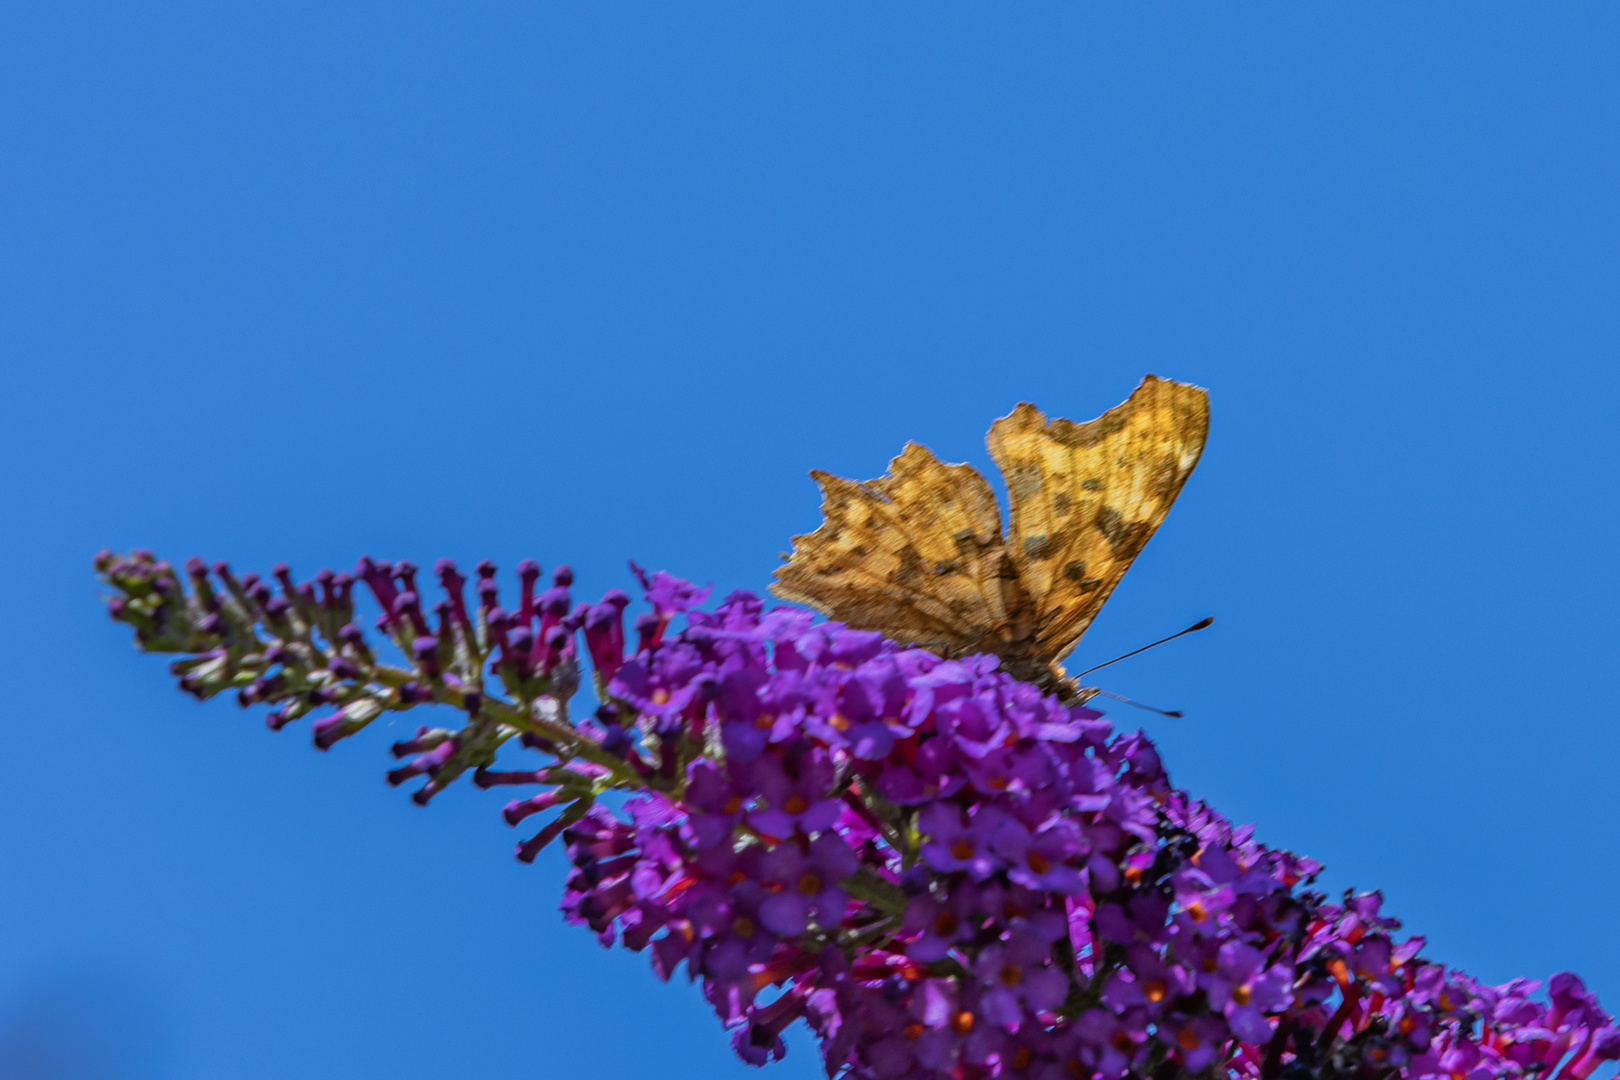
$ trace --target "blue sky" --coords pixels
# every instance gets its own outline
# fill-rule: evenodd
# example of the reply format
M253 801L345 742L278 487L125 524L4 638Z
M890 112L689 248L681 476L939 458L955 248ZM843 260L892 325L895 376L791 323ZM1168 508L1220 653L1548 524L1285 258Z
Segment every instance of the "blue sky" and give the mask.
M1378 887L1435 955L1493 981L1574 967L1620 1008L1616 563L1620 257L1620 10L1596 3L1258 4L61 4L0 12L0 660L7 769L0 804L0 1064L25 1080L744 1077L693 987L657 983L640 956L606 952L557 917L561 859L517 865L496 796L457 789L423 812L384 784L386 732L321 753L226 702L192 703L99 610L88 563L103 545L313 572L357 557L572 562L585 594L628 585L627 558L730 588L764 589L780 549L819 520L810 467L874 477L909 438L988 469L983 431L1020 399L1080 420L1120 401L1147 370L1211 388L1213 433L1199 472L1078 653L1092 663L1214 614L1215 629L1108 670L1107 688L1188 713L1180 722L1116 709L1157 736L1175 779L1272 841L1324 860L1330 889ZM819 1066L802 1035L770 1076L808 1080Z

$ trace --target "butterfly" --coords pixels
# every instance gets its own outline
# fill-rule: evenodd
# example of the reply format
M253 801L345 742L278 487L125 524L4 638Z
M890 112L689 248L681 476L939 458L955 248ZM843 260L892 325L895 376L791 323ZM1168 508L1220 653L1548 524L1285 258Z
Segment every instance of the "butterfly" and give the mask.
M1049 418L1027 401L993 424L985 441L1005 481L1009 504L1006 535L994 491L971 465L943 463L923 445L910 441L881 478L860 482L812 470L823 494L823 523L814 532L793 537L794 550L776 571L772 592L782 599L809 605L832 619L954 657L987 652L1000 658L1002 670L1074 701L1090 698L1061 667L1170 508L1200 457L1208 432L1208 398L1204 389L1148 375L1124 403L1085 423Z

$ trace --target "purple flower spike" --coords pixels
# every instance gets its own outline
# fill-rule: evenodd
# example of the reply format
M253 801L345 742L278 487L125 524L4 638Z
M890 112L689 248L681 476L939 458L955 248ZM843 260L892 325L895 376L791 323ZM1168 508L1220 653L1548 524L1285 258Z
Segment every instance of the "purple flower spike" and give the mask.
M279 566L280 594L252 575L211 585L195 560L179 575L149 554L104 555L95 564L116 594L108 608L149 651L180 652L172 671L199 698L235 689L244 703L268 703L274 728L330 704L311 732L324 749L386 712L437 701L452 720L395 744L391 784L425 778L410 798L423 805L468 771L476 787L534 786L502 811L508 823L550 817L515 853L526 862L558 837L567 845L563 915L608 943L645 951L662 979L684 964L749 1063L781 1057L783 1028L802 1018L817 1036L827 1074L854 1080L1154 1080L1334 1078L1338 1080L1614 1080L1620 1029L1573 973L1489 987L1428 959L1371 892L1331 901L1308 887L1320 865L1264 845L1170 783L1154 744L1007 676L993 656L945 658L735 593L708 611L691 583L631 566L653 609L636 621L635 655L625 659L623 592L571 609L566 567L538 597L539 566L522 562L515 616L498 607L493 563L479 566L488 652L465 616L464 581L449 562L436 567L447 594L429 634L411 565L362 562L357 572L384 604L383 626L416 664L402 668L371 651L355 621L347 578L325 572L301 587ZM582 629L603 690L595 718L580 719L570 701L580 682L574 632ZM620 814L592 801L610 790L631 793ZM469 665L492 661L498 681Z

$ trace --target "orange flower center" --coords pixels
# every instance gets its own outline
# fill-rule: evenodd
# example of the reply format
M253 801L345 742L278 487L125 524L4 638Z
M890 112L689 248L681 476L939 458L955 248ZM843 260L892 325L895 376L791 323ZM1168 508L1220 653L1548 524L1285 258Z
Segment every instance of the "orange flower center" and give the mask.
M1150 1002L1157 1003L1163 1000L1167 995L1168 989L1165 983L1159 980L1151 980L1144 985L1144 993Z
M1038 875L1044 875L1050 868L1050 862L1038 852L1030 851L1026 858L1026 862L1030 869Z
M956 916L948 911L941 911L935 919L934 928L936 934L947 937L953 935L958 928L959 922Z
M968 1010L961 1010L952 1015L951 1024L952 1028L957 1034L965 1036L972 1031L974 1024L974 1014Z
M789 797L783 804L783 808L787 813L795 815L801 814L807 809L808 805L807 801L800 795L794 794Z
M1020 983L1022 976L1022 970L1015 965L1007 964L1002 967L999 974L1000 981L1010 987L1015 987Z
M740 916L733 922L733 932L736 936L745 938L752 937L755 932L755 925L749 917L745 916Z
M823 885L822 880L819 875L813 872L807 872L799 878L798 888L802 895L809 897L817 895L822 891Z
M965 860L971 857L974 853L974 847L967 839L962 839L957 841L951 846L950 850L953 857L959 860Z
M1177 1036L1177 1043L1184 1050L1189 1052L1197 1048L1200 1043L1198 1036L1192 1029L1188 1028L1180 1031Z

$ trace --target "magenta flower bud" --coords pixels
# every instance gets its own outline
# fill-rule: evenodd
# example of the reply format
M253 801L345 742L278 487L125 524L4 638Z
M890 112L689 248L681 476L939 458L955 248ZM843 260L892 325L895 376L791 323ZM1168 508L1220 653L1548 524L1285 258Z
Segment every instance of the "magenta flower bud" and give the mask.
M532 559L526 559L519 563L517 568L521 584L520 606L517 618L519 623L526 625L531 621L535 613L535 585L541 574L540 564Z
M604 679L611 680L623 662L623 630L621 614L621 607L605 602L589 608L585 614L584 625L585 642L594 666Z
M317 721L312 726L313 744L322 751L327 750L338 741L358 730L349 728L350 721L341 712Z
M403 587L403 591L414 593L418 591L416 586L415 579L418 568L414 563L408 560L402 560L394 566L394 576L399 580Z
M454 736L450 736L426 752L419 755L406 764L387 773L387 781L392 786L398 786L406 780L419 775L434 776L454 755L459 746L458 741Z
M509 825L515 826L531 815L553 807L570 798L562 789L554 789L526 799L513 800L507 804L503 810L503 817Z
M418 637L430 634L430 630L422 613L418 595L412 590L400 594L395 598L394 613L401 618L409 619L412 628Z
M539 597L538 606L541 616L537 641L537 653L536 666L548 672L560 654L562 643L553 644L553 632L566 620L571 600L567 587L559 585L548 590Z
M1586 1052L1569 1067L1571 1080L1585 1080L1604 1062L1620 1059L1620 1027L1610 1025L1602 1028L1593 1034Z
M412 740L395 742L391 748L391 752L396 759L425 752L439 746L452 737L453 733L444 729L436 729L421 725Z
M543 774L545 770L521 771L494 771L479 766L473 777L473 784L483 790L498 786L507 786L530 785L544 783Z
M485 614L485 621L488 633L488 639L490 647L498 650L503 657L509 652L507 636L508 615L504 609L499 607L489 607Z
M566 827L564 818L559 818L544 827L533 837L516 845L515 853L518 860L527 864L532 863L541 850L552 842Z
M634 624L637 635L637 647L636 651L638 655L649 651L656 647L663 631L663 620L650 613L644 613L636 617Z
M412 644L413 657L431 679L439 674L439 664L438 655L439 643L438 639L430 635L416 637Z
M464 587L467 581L457 570L456 565L450 559L441 559L435 565L435 571L453 609L457 621L470 641L473 633L473 627L464 601Z
M558 662L570 651L572 642L570 633L561 626L553 626L545 635L540 647L541 659L537 666L548 675Z
M363 556L357 564L354 575L356 579L364 581L371 590L383 612L382 622L385 627L391 627L394 619L393 615L394 607L398 592L392 579L392 567L388 562L376 563L368 556Z
M532 653L534 635L527 625L520 625L507 634L506 646L502 654L502 662L510 663L523 678L528 678L533 672Z

